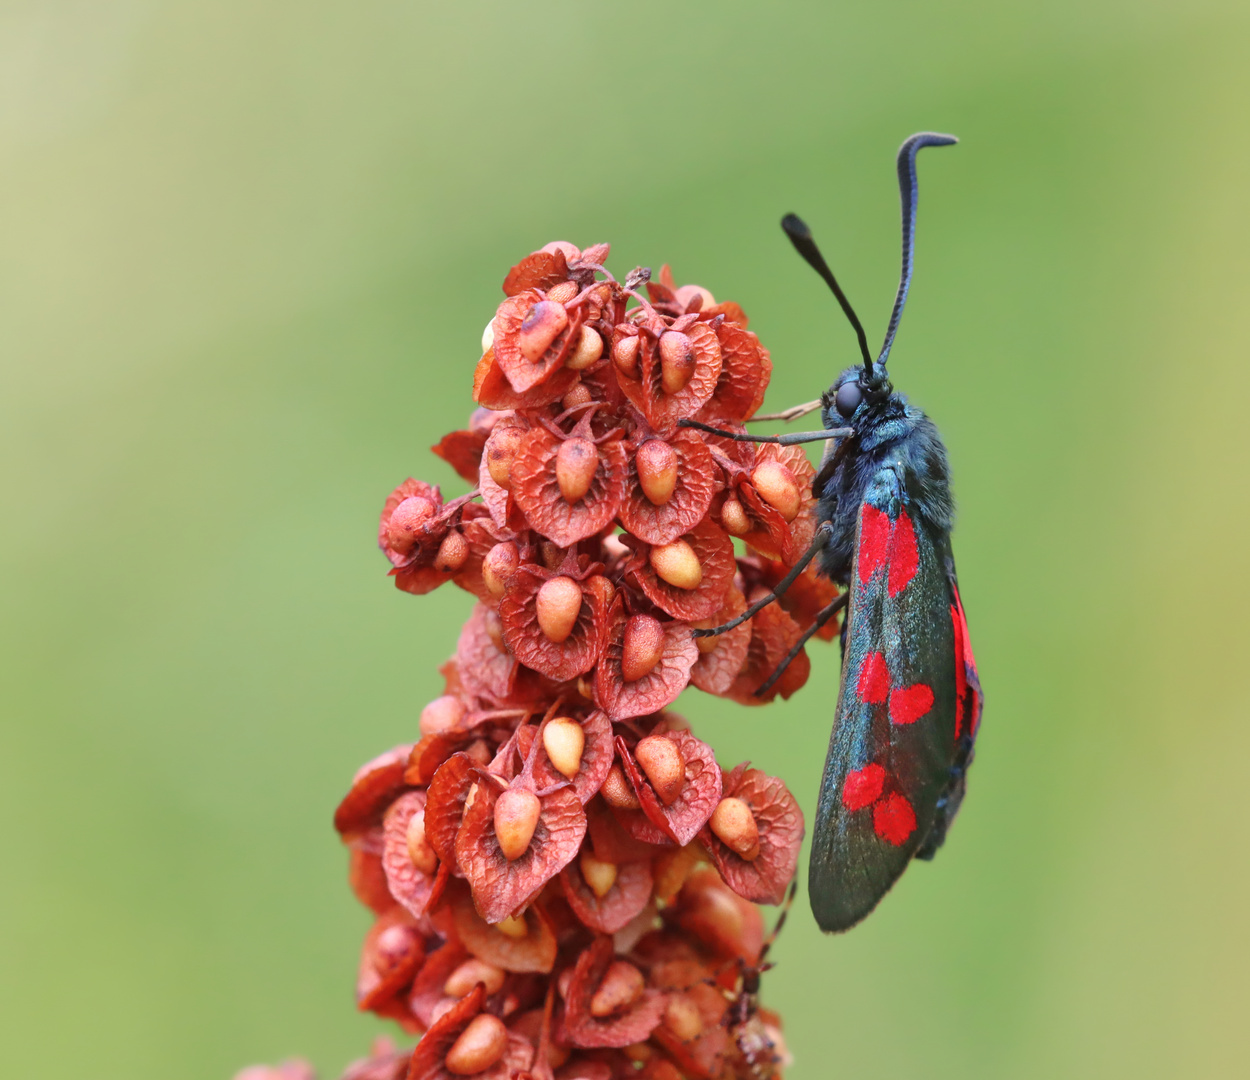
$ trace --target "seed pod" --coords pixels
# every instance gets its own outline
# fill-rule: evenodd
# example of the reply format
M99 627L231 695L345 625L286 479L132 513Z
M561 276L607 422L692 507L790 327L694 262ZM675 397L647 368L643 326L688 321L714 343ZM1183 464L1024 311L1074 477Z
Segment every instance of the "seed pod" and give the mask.
M537 303L530 309L520 327L517 342L523 356L531 363L537 363L560 334L564 331L568 324L568 317L563 304L548 300Z
M454 695L445 695L435 699L425 706L420 715L419 728L422 736L441 735L455 729L463 718L466 711L464 704Z
M607 577L598 574L590 577L584 584L585 591L596 597L604 610L608 609L611 605L616 593L615 587Z
M636 466L640 484L646 497L653 505L662 506L669 502L675 489L678 472L677 455L672 446L660 439L649 439L640 446L636 454Z
M457 998L465 996L480 982L485 986L487 996L497 993L503 986L507 973L502 969L476 958L470 958L458 966L448 977L443 987L443 993Z
M610 805L619 809L639 809L641 805L619 764L613 764L600 790L604 798Z
M498 485L506 490L510 489L510 472L513 460L520 442L525 433L517 428L508 426L497 429L488 441L485 452L488 472L491 477Z
M497 611L493 609L487 609L483 614L483 621L487 635L497 650L501 652L508 651L504 640L501 620Z
M415 542L417 531L436 513L436 504L430 500L419 496L409 496L401 501L395 508L390 517L387 528L387 539L391 549L405 553L410 551Z
M604 346L602 337L592 328L587 326L582 326L576 348L570 354L565 362L566 366L574 370L583 370L598 361L602 355Z
M438 858L425 836L424 811L419 809L410 817L406 831L406 843L409 856L415 868L427 875L432 875L437 868Z
M548 722L543 731L543 740L544 748L553 766L568 779L573 779L580 769L585 743L585 734L581 725L571 718L557 717Z
M752 472L752 482L762 498L781 514L786 523L793 521L801 507L801 495L797 481L792 471L780 462L766 459L758 464Z
M736 498L729 496L723 503L721 509L721 524L730 535L737 536L742 536L751 531L751 523L743 506Z
M659 345L662 385L664 392L668 394L675 394L685 387L694 373L696 364L691 340L685 333L668 331L660 336Z
M642 997L645 987L643 975L633 964L623 960L616 960L611 963L591 1000L590 1012L593 1017L600 1018L607 1017L632 1005Z
M631 379L637 379L639 375L639 359L640 339L636 336L630 336L619 339L612 349L612 360L620 373Z
M579 290L577 284L572 281L564 281L552 286L547 292L547 300L561 304L565 304L576 296Z
M624 627L621 663L622 676L626 682L633 682L649 674L659 662L663 653L664 641L663 628L657 619L649 615L639 614L629 618Z
M482 577L487 590L494 598L503 597L507 581L519 566L519 554L516 544L510 541L505 541L493 546L484 557L482 567Z
M675 742L661 735L647 736L638 743L634 755L663 805L671 805L677 798L685 783L685 764L681 752Z
M566 410L589 403L593 398L591 391L584 383L578 382L566 393L561 402L562 408Z
M538 591L536 598L536 611L538 624L544 635L554 644L561 644L570 636L580 613L583 596L581 585L567 576L558 576L544 583Z
M664 1024L677 1038L685 1043L696 1038L703 1032L702 1016L697 1004L689 997L684 994L675 993L671 996L665 1009Z
M674 587L689 590L697 588L703 579L702 567L693 549L687 541L679 539L668 544L652 547L649 556L650 564L660 578Z
M442 572L453 573L459 570L464 564L470 551L468 542L462 534L455 530L450 530L443 539L433 562L434 569Z
M599 456L593 442L579 435L562 441L556 456L556 475L561 494L567 503L573 504L583 498L589 490L599 466Z
M496 928L506 936L517 940L526 938L528 934L528 926L523 915L519 916L508 916L495 924Z
M749 861L754 860L760 854L758 825L747 802L735 797L726 797L721 799L710 819L710 826L713 833L732 850L741 857Z
M445 1055L444 1064L448 1072L461 1076L469 1076L483 1071L491 1067L503 1057L508 1045L508 1032L502 1021L489 1013L479 1013L468 1025Z
M501 851L510 862L516 860L527 851L534 834L541 812L541 804L537 796L531 791L519 789L508 789L499 795L494 808L494 820L495 832Z
M597 898L602 899L611 890L617 879L618 868L615 863L596 859L589 849L583 849L580 858L580 867L583 878Z

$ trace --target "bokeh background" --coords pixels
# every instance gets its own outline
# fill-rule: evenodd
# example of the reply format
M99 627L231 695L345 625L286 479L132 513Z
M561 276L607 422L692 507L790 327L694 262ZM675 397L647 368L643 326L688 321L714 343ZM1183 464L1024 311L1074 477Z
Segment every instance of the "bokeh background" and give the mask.
M827 1077L1226 1077L1246 1070L1249 712L1246 693L1248 325L1250 9L1234 0L668 4L5 0L0 7L0 451L3 479L0 776L0 1075L217 1080L247 1062L304 1053L331 1076L386 1026L354 1012L351 987L366 914L350 897L329 815L358 763L411 735L471 600L453 586L420 600L393 590L373 541L377 511L390 487L410 474L464 489L427 447L466 418L478 341L509 265L547 240L613 241L612 267L662 264L744 305L777 364L768 404L778 408L813 397L855 353L853 335L776 227L784 210L806 215L877 340L894 293L898 239L894 149L914 129L955 131L960 147L923 154L918 276L891 367L897 383L942 424L962 510L954 544L988 703L966 808L938 860L913 868L867 923L841 938L821 938L801 900L766 979L766 999L785 1013L798 1080ZM837 682L837 651L816 646L811 683L788 703L756 712L690 692L680 705L725 761L747 758L787 779L811 813Z

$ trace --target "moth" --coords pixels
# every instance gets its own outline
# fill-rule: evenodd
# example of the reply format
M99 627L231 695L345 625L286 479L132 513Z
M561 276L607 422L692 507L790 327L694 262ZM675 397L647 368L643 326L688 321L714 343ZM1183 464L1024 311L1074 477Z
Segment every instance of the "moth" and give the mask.
M814 483L819 524L813 544L776 588L728 624L694 633L709 636L731 629L785 592L813 558L820 572L843 588L773 674L774 680L810 636L843 609L841 682L820 790L809 871L809 899L817 922L826 932L845 931L869 914L914 858L931 859L943 842L963 798L983 701L958 585L950 538L954 511L945 449L935 423L893 388L886 366L911 284L917 204L916 156L923 147L955 144L954 136L925 132L908 137L898 152L897 167L902 208L902 265L900 282L883 344L874 361L861 323L805 224L789 213L781 224L796 249L827 283L855 331L863 361L843 371L820 399L781 413L755 419L790 420L819 409L823 430L770 437L722 431L689 420L683 423L738 440L787 444L826 440L826 450Z

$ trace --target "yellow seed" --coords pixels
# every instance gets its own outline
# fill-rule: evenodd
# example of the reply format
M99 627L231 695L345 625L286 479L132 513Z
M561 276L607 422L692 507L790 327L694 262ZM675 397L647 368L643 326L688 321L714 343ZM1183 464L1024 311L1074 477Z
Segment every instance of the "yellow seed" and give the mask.
M674 741L662 735L654 735L642 739L635 749L635 757L663 805L670 805L676 800L685 784L685 763L680 750Z
M539 626L545 636L554 644L561 644L572 634L582 606L582 588L577 582L566 576L558 576L544 583L536 596L536 613Z
M748 861L754 860L760 854L758 825L747 802L735 797L726 797L721 799L710 819L711 831L737 854Z
M615 343L612 349L612 361L620 373L631 379L637 379L639 375L639 358L640 340L636 335L622 338Z
M410 817L406 832L406 845L411 860L415 868L424 874L432 875L437 867L438 857L426 839L424 824L424 812L420 809Z
M494 328L493 319L486 324L481 339L481 349L483 353L487 352L493 345L494 341Z
M563 304L554 301L546 300L538 303L531 307L521 325L517 340L521 352L525 359L532 363L538 362L559 335L564 331L568 324L568 317Z
M541 804L537 796L531 791L520 789L508 789L499 795L494 808L494 823L496 836L501 850L509 861L514 861L523 855L528 849L541 813Z
M583 326L580 331L578 344L565 361L567 367L576 370L583 370L598 361L602 355L604 346L601 336L591 327Z
M644 979L639 969L627 961L617 960L611 963L591 1000L590 1012L593 1017L602 1018L627 1008L642 998L645 987Z
M497 484L506 490L510 489L510 470L519 444L524 433L515 427L503 427L494 431L488 441L485 452L488 473Z
M701 655L707 655L715 651L720 641L720 636L702 637L695 638L696 648ZM691 629L710 629L720 625L725 619L719 616L690 623Z
M484 985L488 996L497 993L503 986L507 973L501 969L476 958L470 958L458 966L448 977L443 987L443 992L457 998L465 996L480 982Z
M742 536L751 531L751 522L742 504L735 498L731 496L726 499L721 508L721 524L730 535L737 536Z
M495 545L488 551L483 561L482 570L483 581L489 593L496 598L502 597L506 589L506 583L519 565L519 553L516 545L509 540Z
M422 709L419 722L419 729L422 736L438 735L446 733L456 728L464 717L466 709L463 703L453 695L445 695L433 700Z
M593 443L588 439L576 436L562 441L556 456L556 477L561 494L567 503L574 503L582 499L589 491L600 463L598 453Z
M703 1021L698 1005L689 997L683 994L672 994L665 1009L664 1024L679 1040L688 1041L698 1037L703 1032Z
M665 393L674 394L686 386L693 374L696 365L692 342L688 336L682 332L668 331L661 335L659 342L659 350L661 362L661 381Z
M416 533L436 512L436 504L430 500L420 496L409 496L401 501L392 512L387 525L387 542L394 551L409 552L417 541Z
M644 677L654 670L663 655L664 639L663 628L657 619L648 615L639 614L630 617L626 623L623 636L621 666L623 679L627 682L633 682Z
M444 1063L448 1072L461 1076L469 1076L486 1070L502 1058L508 1046L508 1034L502 1020L488 1013L480 1013L471 1021L445 1055Z
M572 281L565 281L557 284L547 291L547 300L561 304L565 304L576 296L579 290L577 284Z
M515 917L509 916L494 924L498 930L508 937L515 939L522 939L528 936L528 928L524 915Z
M620 765L615 763L611 769L601 788L601 793L607 802L618 809L640 809L640 804L629 782L626 778Z
M456 572L463 566L469 554L469 544L463 535L457 531L453 530L447 533L441 543L433 563L434 568L441 572Z
M785 521L789 522L794 520L801 506L801 495L797 481L793 473L783 464L774 460L766 460L759 463L752 472L752 482L762 498L781 514Z
M580 770L585 741L585 735L582 726L573 719L565 717L557 717L548 722L543 731L543 744L549 759L556 770L569 779L573 779Z
M578 381L565 395L561 403L563 408L567 410L587 403L594 399L590 389L584 384Z
M580 868L584 879L596 897L601 899L609 893L616 881L618 872L618 866L611 862L599 860L587 849L583 849L580 858Z
M655 506L667 505L674 492L678 474L677 454L671 445L659 439L649 439L638 448L636 455L636 466L640 484L647 499Z
M677 588L688 590L697 588L702 580L702 568L698 558L690 544L684 540L679 539L668 544L652 547L649 556L650 564L660 578Z
M497 611L493 609L487 609L483 615L483 620L487 634L492 643L498 651L503 652L507 651L503 637L501 620Z

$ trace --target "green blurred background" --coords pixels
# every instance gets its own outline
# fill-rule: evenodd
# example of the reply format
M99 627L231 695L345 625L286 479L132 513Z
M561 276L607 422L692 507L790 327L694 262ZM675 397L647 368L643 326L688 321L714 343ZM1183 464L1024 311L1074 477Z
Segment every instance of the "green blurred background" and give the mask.
M962 506L955 550L988 701L968 803L937 862L913 868L867 924L836 940L819 936L801 900L766 979L766 999L785 1013L799 1080L894 1077L1221 1077L1245 1073L1248 950L1246 608L1248 318L1250 10L1236 2L631 4L6 0L0 7L0 331L3 486L0 948L0 1075L222 1079L247 1062L305 1053L331 1075L386 1026L353 1010L354 965L367 914L351 899L329 815L358 763L411 735L471 600L453 586L420 600L392 589L373 536L383 496L408 474L465 488L426 447L466 417L479 336L509 265L547 240L613 241L613 268L662 264L744 305L775 360L771 407L810 399L855 353L852 333L776 227L784 210L804 213L878 340L898 273L894 149L914 129L955 131L960 147L923 155L918 277L891 367L897 383L942 424ZM755 712L691 692L681 706L727 762L748 758L787 779L811 813L837 682L837 652L817 646L810 684L787 704Z

